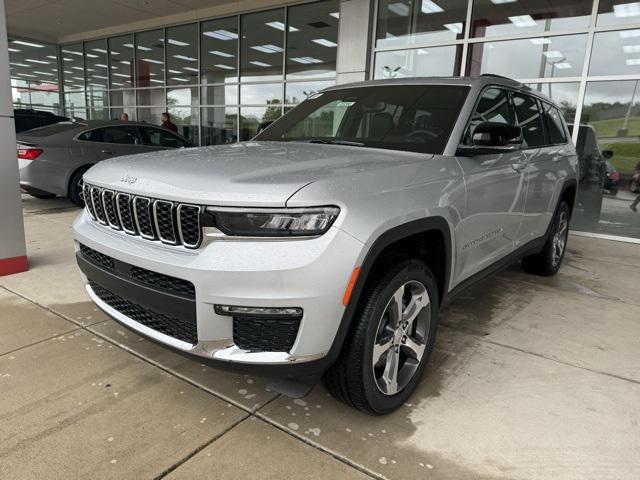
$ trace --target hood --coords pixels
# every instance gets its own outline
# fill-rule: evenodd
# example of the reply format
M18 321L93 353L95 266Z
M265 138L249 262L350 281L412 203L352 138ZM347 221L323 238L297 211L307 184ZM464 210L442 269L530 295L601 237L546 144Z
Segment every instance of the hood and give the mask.
M223 206L263 206L268 207L285 206L288 199L301 188L318 180L357 174L361 172L387 168L401 164L422 162L431 155L359 147L291 142L251 142L237 144L155 152L132 156L121 157L101 162L85 173L84 178L88 183L126 192L171 200Z

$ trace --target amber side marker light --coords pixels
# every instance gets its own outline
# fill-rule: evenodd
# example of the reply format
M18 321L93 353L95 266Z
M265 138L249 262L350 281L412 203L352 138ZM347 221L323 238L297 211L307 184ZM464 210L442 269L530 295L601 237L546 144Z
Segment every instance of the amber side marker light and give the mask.
M356 266L353 271L349 280L349 282L345 291L342 302L343 306L347 306L359 275L361 268Z

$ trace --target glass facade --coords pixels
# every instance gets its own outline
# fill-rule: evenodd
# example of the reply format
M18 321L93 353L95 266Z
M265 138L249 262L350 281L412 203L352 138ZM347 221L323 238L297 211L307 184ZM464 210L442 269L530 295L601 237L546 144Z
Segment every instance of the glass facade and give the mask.
M325 0L315 2L133 33L61 46L59 50L61 55L64 111L69 116L91 119L117 119L126 113L129 119L159 124L162 112L169 113L179 132L196 144L207 145L250 139L255 135L260 124L278 118L284 111L319 90L335 84L339 13L339 0Z
M578 199L572 227L577 230L640 238L640 217L628 207L640 192L632 178L640 165L640 3L623 0L558 0L551 2L532 0L379 0L375 32L373 78L424 76L497 74L517 79L557 101L572 129L580 159L581 171Z

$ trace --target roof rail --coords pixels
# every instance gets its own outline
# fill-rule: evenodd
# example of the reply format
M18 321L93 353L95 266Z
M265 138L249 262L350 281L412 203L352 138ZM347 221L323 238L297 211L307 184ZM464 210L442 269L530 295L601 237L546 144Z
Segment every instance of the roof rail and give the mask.
M490 77L502 79L504 80L508 80L520 86L525 89L530 90L532 89L529 86L525 85L518 81L508 77L502 75L490 73L486 73L479 75L482 77Z

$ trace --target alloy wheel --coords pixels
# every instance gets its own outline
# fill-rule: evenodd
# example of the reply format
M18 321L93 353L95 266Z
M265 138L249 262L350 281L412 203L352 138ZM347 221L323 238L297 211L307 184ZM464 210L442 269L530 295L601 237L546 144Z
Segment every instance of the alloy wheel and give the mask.
M405 283L397 289L387 304L378 325L372 356L372 365L375 382L380 392L386 395L395 395L407 386L417 371L425 352L431 320L430 298L426 287L420 282L413 280Z
M568 233L568 227L569 223L568 214L566 211L562 211L559 216L558 225L555 233L553 239L552 259L554 268L558 266L563 256L566 244Z

